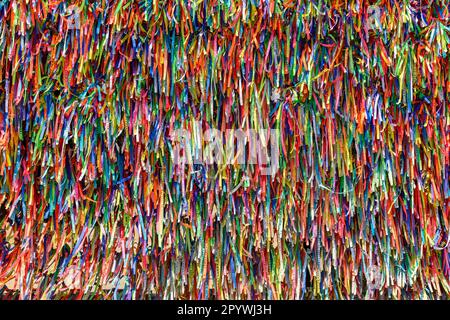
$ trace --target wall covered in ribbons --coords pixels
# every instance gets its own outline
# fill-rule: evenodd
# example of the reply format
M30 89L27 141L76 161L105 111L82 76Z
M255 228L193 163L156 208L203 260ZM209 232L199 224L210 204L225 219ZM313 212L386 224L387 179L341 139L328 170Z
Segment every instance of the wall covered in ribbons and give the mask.
M98 1L8 0L0 2L0 299L449 299L450 293L450 1L256 0L102 0Z

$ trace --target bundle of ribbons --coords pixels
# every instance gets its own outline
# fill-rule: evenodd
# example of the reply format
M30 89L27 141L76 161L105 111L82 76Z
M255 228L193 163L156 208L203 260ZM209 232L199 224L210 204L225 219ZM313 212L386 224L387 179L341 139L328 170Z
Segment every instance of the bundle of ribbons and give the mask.
M6 299L450 299L450 16L449 1L345 0L102 0L98 1L8 0L0 2L0 297ZM179 129L191 132L211 130L274 130L279 149L276 172L263 174L259 163L179 163L174 160L173 134ZM191 133L189 142L201 146L206 143Z

